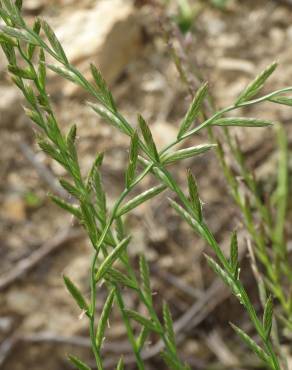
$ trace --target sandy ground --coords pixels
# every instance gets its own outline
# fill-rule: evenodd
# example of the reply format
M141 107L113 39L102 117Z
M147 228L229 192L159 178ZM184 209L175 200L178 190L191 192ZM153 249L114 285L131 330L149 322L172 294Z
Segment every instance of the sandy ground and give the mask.
M47 191L59 191L54 178L63 175L61 168L46 158L35 145L34 132L21 110L21 100L8 80L3 57L0 54L0 90L6 98L0 105L0 191L0 368L4 370L58 370L71 369L65 358L66 353L73 352L91 360L88 347L86 319L78 319L79 312L64 289L61 277L65 272L86 292L88 288L87 270L91 253L88 241L79 231L72 235L71 219L48 200ZM184 313L193 310L192 326L187 323L182 330L185 335L181 348L183 356L190 360L193 368L207 369L210 364L221 362L224 370L231 364L233 369L251 368L244 365L239 367L238 363L249 363L249 357L240 342L228 327L227 322L234 320L245 326L245 316L238 304L220 287L216 288L213 273L207 268L202 253L205 246L171 211L164 195L134 211L126 222L133 235L132 252L134 265L138 253L143 251L151 262L154 290L160 293L154 297L159 310L163 299L170 303L175 320L182 318ZM279 67L264 90L292 85L292 8L275 1L235 1L225 12L205 6L195 21L194 31L187 41L186 53L190 70L197 65L210 83L210 88L218 106L223 107L231 103L250 79L274 60L279 61ZM143 43L138 56L128 63L112 87L120 108L132 122L136 121L136 112L141 112L150 123L159 146L163 146L173 138L180 120L186 109L189 99L186 87L181 82L164 41L153 8L146 5L136 11L145 15ZM84 103L86 97L79 95L69 97L61 91L53 97L60 121L65 130L73 122L78 123L79 135L78 147L82 168L88 169L96 151L105 151L104 182L112 202L121 188L128 141L94 115ZM201 189L205 215L218 240L226 247L233 226L241 227L240 217L226 190L226 186L214 154L210 153L174 169L174 173L185 187L186 168L191 168L198 178ZM266 189L273 189L276 167L276 150L275 136L272 129L244 130L235 129L250 163ZM28 19L37 14L48 16L54 25L61 24L63 15L73 14L93 5L91 1L55 2L49 5L35 6L27 10ZM240 113L283 122L291 147L292 133L291 124L292 110L286 107L269 104L246 110ZM117 351L125 345L125 331L116 312L108 336L114 344L105 348L109 362L117 358ZM31 260L31 255L44 247L55 249L39 261L34 268L19 279L4 284L8 273L19 271L19 262L25 259ZM256 295L252 278L243 258L243 277L252 294ZM148 362L150 369L163 369L157 356ZM126 300L133 306L138 305L134 297L125 292ZM208 140L204 135L190 141L192 145ZM105 293L101 288L98 298L98 307L102 306ZM152 182L148 180L143 183L143 187L149 186ZM37 170L36 162L42 166Z

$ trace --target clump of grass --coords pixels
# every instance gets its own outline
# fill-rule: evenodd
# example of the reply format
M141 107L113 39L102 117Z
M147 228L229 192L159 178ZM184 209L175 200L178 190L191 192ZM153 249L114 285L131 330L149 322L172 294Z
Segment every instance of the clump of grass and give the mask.
M260 339L259 345L240 328L232 324L233 328L247 345L267 367L276 370L282 369L279 355L271 337L274 316L272 295L265 299L263 315L257 313L240 279L240 267L238 257L238 245L236 233L231 236L229 256L225 256L204 219L204 214L195 177L189 170L187 176L188 194L184 193L167 167L184 159L198 155L217 147L217 142L205 143L198 146L176 150L174 146L203 130L218 126L229 127L233 126L256 127L270 126L272 122L262 119L224 116L237 109L270 101L281 104L285 100L284 93L292 91L292 87L284 88L256 98L265 82L277 66L273 63L251 83L231 106L218 110L199 124L195 125L208 95L208 86L204 83L197 92L179 128L176 140L159 152L147 123L139 114L137 121L138 128L128 122L119 110L111 93L97 68L92 65L91 70L94 82L89 82L68 60L63 48L50 26L44 20L36 20L32 28L27 25L21 14L21 1L1 0L0 15L5 24L0 26L0 42L7 59L12 80L24 95L27 105L25 112L40 130L41 136L39 143L41 149L61 165L71 180L60 179L61 186L77 200L77 206L55 196L50 196L56 204L71 214L83 225L91 242L93 255L89 274L90 299L85 298L76 285L65 275L64 280L67 289L88 319L91 345L97 368L104 369L102 346L108 321L114 304L119 309L136 361L137 369L145 369L142 351L150 334L155 333L164 343L162 358L170 369L191 369L179 358L172 318L168 305L164 303L162 320L158 315L154 307L148 263L143 255L140 259L140 273L138 277L131 264L127 249L131 239L125 232L124 216L143 203L168 189L174 194L177 201L169 199L170 205L209 246L215 253L217 261L206 255L208 263L226 284L245 309ZM113 127L129 137L129 161L125 173L124 188L110 210L107 205L107 195L103 187L100 169L103 162L103 154L98 152L86 177L82 176L75 142L77 131L76 125L72 126L68 133L64 134L56 117L47 90L46 75L47 69L83 88L93 98L88 106ZM286 250L282 245L283 222L285 216L284 203L286 188L283 178L284 167L286 168L286 146L282 144L280 173L278 220L273 233L278 260L284 262ZM124 287L132 290L146 309L147 315L142 315L138 312L127 308L123 294ZM134 197L129 201L125 200L145 176L155 176L157 185ZM101 281L107 286L108 294L98 321L96 317L96 295ZM91 368L77 357L69 356L70 361L80 370L87 370ZM139 324L140 332L137 337L133 329L133 321ZM55 60L56 64L45 63L47 54ZM122 356L115 369L124 369ZM230 188L235 191L234 179L230 174ZM272 292L279 301L280 296ZM224 155L221 159L224 167ZM282 269L282 262L277 268Z

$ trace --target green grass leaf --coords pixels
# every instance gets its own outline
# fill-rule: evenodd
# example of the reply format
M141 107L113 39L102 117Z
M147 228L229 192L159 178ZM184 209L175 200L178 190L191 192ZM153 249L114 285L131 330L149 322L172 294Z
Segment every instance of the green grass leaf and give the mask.
M65 284L67 289L72 296L73 297L80 308L81 309L87 312L89 308L82 294L78 288L75 285L68 277L64 275L63 278Z
M0 33L0 44L4 44L3 43L10 45L12 47L16 47L17 45L17 44L14 39L8 36L4 33ZM15 65L15 63L12 64Z
M238 269L239 265L238 258L238 246L237 233L234 231L231 238L230 247L230 266L234 273L234 278L237 279L238 277Z
M57 37L52 29L48 23L44 20L41 21L42 28L44 31L53 49L59 57L63 62L65 65L70 64L69 63L63 48Z
M98 269L96 276L96 282L100 281L112 266L116 260L117 260L128 245L131 238L127 237L128 238L123 239L111 252L105 259L101 264Z
M173 322L171 314L169 307L165 301L163 304L163 319L165 331L166 335L170 345L171 345L173 351L176 352L176 345L175 334L173 326Z
M136 341L137 348L139 352L143 349L145 343L147 338L148 338L149 333L149 329L147 327L143 326L138 337Z
M32 60L34 53L36 49L37 44L31 43L29 43L27 49L27 53L29 60ZM33 33L36 33L34 34L39 35L41 28L41 23L39 19L36 19L33 26ZM42 48L41 50L43 50Z
M33 80L35 76L34 75L31 71L30 69L23 69L15 65L9 65L8 68L9 72L15 75L16 76L24 79Z
M141 255L139 259L140 276L142 283L142 288L145 295L148 303L151 305L152 305L152 291L151 286L150 275L149 266L145 256Z
M202 227L200 222L196 219L180 205L175 201L169 198L169 201L171 206L177 213L183 219L201 236L204 238L205 238L204 231Z
M28 118L29 118L41 128L45 130L45 122L43 120L42 116L37 112L33 110L29 109L28 108L24 107L25 114L26 114Z
M99 171L103 161L104 157L104 153L97 153L94 161L88 173L87 177L87 181L86 181L88 186L92 186L93 185L92 182L94 177L94 173L97 171Z
M96 202L95 206L97 210L97 216L103 227L106 223L107 211L106 196L102 182L100 170L103 161L104 155L103 153L98 153L91 168L87 177L86 184L88 191L93 188L95 195Z
M124 364L124 362L123 357L121 357L117 365L116 370L124 370L125 369Z
M15 38L20 41L24 41L24 42L32 44L37 45L39 44L38 40L28 32L26 30L22 30L8 26L2 25L0 25L0 31L9 36Z
M268 120L264 120L252 118L236 117L229 117L227 118L220 118L215 120L210 124L213 126L225 126L230 127L234 126L249 127L261 127L270 126L274 123Z
M19 11L21 11L23 3L23 1L21 0L16 0L15 3L15 4Z
M131 139L131 142L129 154L129 164L126 173L126 187L129 188L134 180L137 166L138 155L139 143L139 139L137 131L135 131Z
M42 140L38 142L39 147L48 155L56 161L60 163L61 165L66 166L66 162L65 160L59 151L56 147L45 140Z
M278 96L274 96L276 97L269 98L268 100L275 103L289 106L292 106L292 97Z
M101 348L103 343L105 330L107 325L112 307L114 301L115 293L115 288L113 288L110 292L103 306L102 312L100 316L96 332L96 345L99 352Z
M91 73L98 88L107 106L109 106L113 111L117 111L117 109L112 95L111 92L108 87L100 72L96 67L95 65L91 64L90 67L91 69Z
M21 17L20 10L22 5L22 1L18 0L17 0L14 2L10 0L2 0L2 6L5 6L10 19L18 26L22 26L25 24L23 18Z
M178 135L177 134L178 139L182 137L189 129L201 111L203 102L207 94L208 88L208 84L204 83L199 89L196 94L189 108L185 117L181 124Z
M87 102L88 106L93 109L96 113L106 121L116 128L120 131L128 136L132 137L133 133L133 132L129 127L125 125L126 124L108 109L100 104L94 104L90 102Z
M278 64L275 61L256 77L254 81L252 81L240 95L236 101L235 105L238 105L253 98L263 87L266 81L276 69Z
M216 147L216 144L203 144L179 150L178 150L174 152L165 153L165 154L161 156L161 163L165 164L166 165L172 163L174 163L178 161L196 156L206 152L210 150L211 148Z
M59 181L62 187L71 195L77 199L79 199L79 201L82 197L81 190L64 179L60 179Z
M235 331L246 345L263 361L268 364L270 364L270 359L268 355L261 347L257 345L255 341L245 333L245 332L235 325L231 323L230 324Z
M72 364L75 365L76 368L80 370L90 370L92 369L88 366L78 358L75 356L69 355L68 357Z
M62 199L52 194L49 194L50 199L61 208L65 210L70 213L78 219L80 220L82 217L81 213L79 208L75 207L71 204L66 202Z
M81 84L77 77L70 71L67 68L60 66L49 64L47 64L47 66L50 70L54 72L60 76L74 83Z
M124 310L128 317L134 320L140 324L145 327L149 330L158 333L162 333L159 327L154 323L150 320L141 315L137 312L133 310L126 309Z
M70 129L66 138L66 141L67 145L69 148L73 146L75 143L77 131L77 127L75 123L74 125L72 125Z
M16 63L16 55L15 53L13 44L5 42L1 42L1 47L6 56L6 57L8 61L11 65L15 65ZM21 79L18 77L14 75L12 76L12 80L23 92L24 90L23 83ZM0 35L1 37L1 33Z
M192 207L194 211L196 217L201 224L202 221L202 205L200 200L199 197L197 186L195 179L192 174L190 170L188 172L188 186L191 204Z
M180 361L178 361L177 357L165 350L166 351L161 352L160 354L163 360L166 364L169 370L186 370L188 369L185 365L184 367Z
M40 49L39 55L39 59L38 74L39 81L43 89L45 89L46 83L46 73L45 58L45 54L43 50L44 49Z
M135 208L149 200L162 192L166 189L166 185L158 185L156 186L151 188L147 190L135 197L130 200L124 205L119 208L117 212L117 217L119 217L123 215L128 213Z
M80 209L82 214L82 218L81 222L85 227L88 233L92 243L95 248L98 238L99 233L100 235L100 231L98 228L96 224L95 213L92 204L85 201L80 201ZM105 241L108 242L108 240L106 237Z
M207 255L205 255L205 257L207 260L208 264L211 268L223 281L232 291L235 296L241 301L241 296L236 285L234 281L224 269L219 266L219 265L214 259Z
M159 155L155 144L153 139L152 134L146 122L142 116L140 115L138 115L138 120L141 131L146 145L152 156L155 161L159 162Z
M130 278L125 274L114 268L109 268L107 273L105 274L104 279L115 284L121 285L124 287L128 287L135 290L139 289L135 281Z
M288 206L289 190L289 157L288 142L287 133L281 125L277 125L277 139L279 151L278 158L278 163L277 186L274 195L275 195L274 199L275 201L273 206L276 210L275 224L273 232L273 237L275 253L279 255L285 259L288 253L287 248L285 241L285 227L287 215Z
M271 329L272 329L273 313L273 299L270 295L266 302L264 310L263 321L263 325L267 339L270 337Z

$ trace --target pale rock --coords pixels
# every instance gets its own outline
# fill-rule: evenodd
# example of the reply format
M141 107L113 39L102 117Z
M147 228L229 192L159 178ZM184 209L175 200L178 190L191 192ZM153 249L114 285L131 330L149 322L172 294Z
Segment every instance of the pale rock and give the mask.
M62 44L70 62L74 65L88 78L92 80L90 72L90 63L94 63L100 70L107 83L112 84L121 73L125 67L137 54L141 46L141 28L137 16L137 12L132 3L124 0L103 0L96 3L95 8L81 10L62 18L62 25L55 29L56 34ZM64 93L69 96L80 94L80 88L70 83L66 83L64 89Z
M82 287L83 283L87 281L87 276L90 269L90 258L91 252L89 248L88 249L84 249L80 255L79 255L68 264L65 269L64 272L65 275L68 276L82 289Z
M157 122L152 125L151 124L151 129L154 139L155 142L158 148L161 149L163 148L172 142L176 140L177 132L177 127L166 122Z
M22 328L25 332L26 330L29 332L40 331L46 329L46 326L49 318L47 316L44 312L38 311L32 314L27 316L22 324Z
M275 27L270 30L269 35L271 41L271 45L273 45L276 51L280 52L282 50L286 40L285 39L285 35L286 37L285 31L280 28Z
M0 72L1 74L5 72L7 63L7 60L5 55L3 51L2 50L1 48L0 53Z
M34 311L38 309L40 305L40 303L37 299L37 297L35 289L31 289L26 291L25 290L21 290L18 288L10 291L8 293L5 298L6 298L6 303L10 310L13 310L13 312L23 315L27 315Z
M27 0L23 2L23 9L28 12L31 13L35 14L40 12L43 8L45 4L45 0Z
M3 217L8 220L15 222L20 222L25 220L26 218L26 214L25 205L23 200L20 196L16 195L11 195L7 197L6 198L2 207L2 217Z
M2 84L0 91L1 91L0 108L0 123L1 127L7 126L12 127L14 124L16 119L18 118L22 111L20 94L17 89L13 86L3 86Z
M292 25L288 27L286 31L287 36L289 41L291 42L292 38Z
M133 229L131 234L132 236L131 242L129 245L128 249L129 253L131 256L135 256L145 252L147 250L146 241L146 236L143 230L141 230L138 228L134 229Z
M5 317L0 317L0 333L8 333L11 329L13 325L13 319L12 317L4 316Z
M217 68L218 68L224 71L228 71L243 72L248 74L249 75L253 75L254 73L255 68L254 64L247 60L241 59L230 58L222 57L224 58L219 58L217 62Z
M212 36L216 36L221 33L223 33L226 27L226 23L220 19L219 18L215 18L210 22L206 22L205 25L207 32Z

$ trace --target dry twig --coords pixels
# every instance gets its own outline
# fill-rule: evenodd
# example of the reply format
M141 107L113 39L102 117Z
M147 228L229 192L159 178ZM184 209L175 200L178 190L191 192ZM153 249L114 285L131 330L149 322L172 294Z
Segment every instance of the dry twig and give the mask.
M21 260L15 264L11 270L3 273L0 277L0 292L7 288L13 283L23 276L26 273L34 268L42 260L47 256L65 243L71 242L81 237L82 233L81 230L76 229L72 229L72 227L68 227L58 233L36 250L27 257Z

